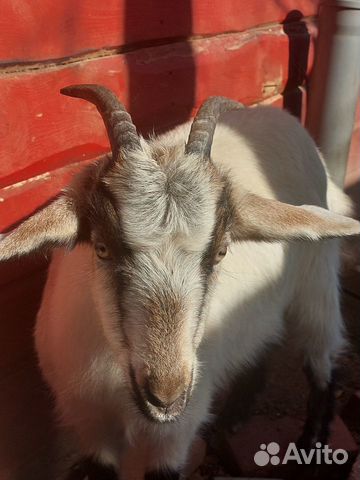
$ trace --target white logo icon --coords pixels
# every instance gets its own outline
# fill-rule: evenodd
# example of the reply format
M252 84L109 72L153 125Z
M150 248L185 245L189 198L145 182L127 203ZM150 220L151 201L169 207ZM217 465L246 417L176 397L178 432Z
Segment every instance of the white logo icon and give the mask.
M267 465L270 463L273 465L286 464L290 461L294 461L299 464L309 464L312 462L318 465L325 463L326 464L343 464L347 462L348 458L348 453L342 449L333 450L327 445L323 445L319 442L316 443L315 448L309 449L311 450L298 449L295 443L290 443L281 462L279 454L280 450L279 443L274 442L267 444L261 444L259 451L255 452L254 459L255 464L262 467Z
M276 442L272 442L267 445L263 444L260 445L260 449L254 456L254 460L257 466L266 466L269 462L273 465L277 465L281 462L278 454L280 450L280 446Z

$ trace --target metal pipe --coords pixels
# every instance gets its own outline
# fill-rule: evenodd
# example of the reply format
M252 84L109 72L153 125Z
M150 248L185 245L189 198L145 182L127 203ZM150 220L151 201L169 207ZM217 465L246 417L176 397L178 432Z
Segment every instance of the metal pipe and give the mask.
M360 92L360 0L331 0L326 2L321 6L319 20L319 35L316 47L316 58L310 84L309 100L306 125L325 157L330 173L338 185L343 186L354 123L357 100Z

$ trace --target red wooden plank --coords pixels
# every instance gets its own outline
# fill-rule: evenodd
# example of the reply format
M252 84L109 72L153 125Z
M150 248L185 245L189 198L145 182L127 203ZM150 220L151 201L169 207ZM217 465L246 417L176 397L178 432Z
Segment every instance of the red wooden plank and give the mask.
M209 95L222 94L247 103L252 103L281 92L288 78L289 60L289 39L280 27L194 40L190 44L183 42L133 51L125 55L116 55L75 63L62 68L54 68L16 75L0 76L0 86L2 94L0 98L0 178L5 186L51 170L89 153L98 154L108 148L108 143L100 117L93 106L83 101L71 99L59 95L59 89L65 85L76 83L101 83L115 90L128 106L140 130L145 131L167 127L185 120L191 115L193 108ZM291 43L302 40L301 35L295 35Z
M97 0L84 0L76 2L69 0L58 2L51 0L18 0L14 2L2 2L0 21L1 40L0 47L0 59L4 62L18 62L43 60L71 56L82 52L162 39L214 34L222 32L243 31L252 27L273 22L283 22L290 12L296 10L307 16L316 14L320 0L287 0L275 1L253 0L249 2L234 0L156 0L108 0L104 3Z
M65 186L69 183L74 174L80 170L88 161L75 163L19 183L17 184L0 189L0 231L4 231L22 219L26 217L40 206L44 204L51 198L57 195L61 190Z

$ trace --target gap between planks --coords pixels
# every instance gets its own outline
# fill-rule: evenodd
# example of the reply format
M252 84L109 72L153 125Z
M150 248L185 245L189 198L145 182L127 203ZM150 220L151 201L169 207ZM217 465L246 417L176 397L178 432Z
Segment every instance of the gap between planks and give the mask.
M0 77L9 75L30 73L47 70L54 70L89 61L101 58L125 54L144 49L181 43L185 42L191 44L204 39L219 38L231 35L243 35L252 38L264 33L268 33L272 31L277 31L282 34L287 35L282 29L283 23L273 22L255 26L246 30L240 30L228 31L215 34L199 35L148 40L130 44L94 50L90 50L69 56L38 61L12 62L8 62L0 63ZM300 21L289 22L287 25L306 24L311 24L316 25L317 17L313 16L303 17Z

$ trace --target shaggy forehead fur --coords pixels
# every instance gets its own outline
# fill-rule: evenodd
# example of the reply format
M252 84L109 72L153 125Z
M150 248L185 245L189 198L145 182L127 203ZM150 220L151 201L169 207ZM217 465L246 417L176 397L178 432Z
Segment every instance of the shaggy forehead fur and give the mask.
M223 185L221 177L212 164L201 160L193 155L185 155L183 145L167 146L160 143L142 141L142 151L130 152L125 161L112 167L103 180L116 202L116 209L121 212L122 232L126 243L133 249L147 249L175 237L187 250L202 251L209 241L215 226L217 204Z

